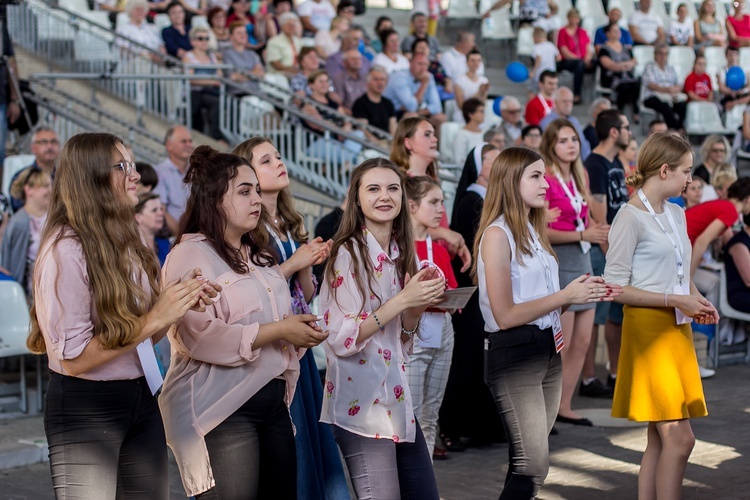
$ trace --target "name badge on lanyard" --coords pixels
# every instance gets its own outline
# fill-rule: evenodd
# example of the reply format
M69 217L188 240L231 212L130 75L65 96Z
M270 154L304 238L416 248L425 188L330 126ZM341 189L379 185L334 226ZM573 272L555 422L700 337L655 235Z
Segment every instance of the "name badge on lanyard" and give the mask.
M582 216L583 207L585 204L583 198L577 189L574 177L572 183L573 189L572 193L569 188L562 178L558 171L555 173L556 177L561 184L562 188L571 204L576 216L575 223L577 232L583 232L585 229L585 225ZM588 253L591 247L591 243L584 241L580 241L580 245L583 253Z
M673 293L677 295L690 295L690 280L685 280L684 263L684 248L673 216L666 204L661 205L666 215L673 234L668 233L666 229L658 217L649 201L641 189L638 189L638 195L644 206L654 219L661 230L669 240L675 254L676 264L676 269L679 283L673 287ZM676 321L678 325L685 324L692 322L692 318L685 315L677 308L675 308Z
M422 348L441 348L442 335L445 318L445 313L441 312L424 312L421 316L418 336L414 338L414 346ZM442 271L434 264L433 255L433 245L431 237L428 235L426 239L427 257L426 261L417 262L420 269L427 267L436 267L444 277Z
M538 240L536 235L532 230L532 249L542 263L545 269L545 282L549 295L556 292L553 281L551 265L549 261L550 257L544 250ZM559 309L556 309L548 314L551 320L556 353L558 353L564 348L564 339L562 329Z
M287 230L287 240L291 247L291 251L290 255L287 255L284 244L275 231L271 226L267 226L267 229L273 238L282 258L280 262L285 262L296 250L296 244L289 230Z

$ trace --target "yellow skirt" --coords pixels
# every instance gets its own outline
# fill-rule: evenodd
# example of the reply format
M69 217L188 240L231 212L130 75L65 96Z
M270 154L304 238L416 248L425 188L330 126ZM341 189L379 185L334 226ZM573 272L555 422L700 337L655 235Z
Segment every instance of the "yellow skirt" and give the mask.
M636 421L665 421L707 416L707 410L695 352L690 324L676 325L674 308L644 308L625 305L624 310L621 351L619 357L617 378L611 416Z

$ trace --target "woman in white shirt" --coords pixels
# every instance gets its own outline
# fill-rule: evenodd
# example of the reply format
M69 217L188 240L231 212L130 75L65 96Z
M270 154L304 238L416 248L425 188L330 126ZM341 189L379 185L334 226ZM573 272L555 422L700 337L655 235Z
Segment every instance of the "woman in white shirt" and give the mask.
M338 52L341 46L341 35L350 28L350 22L349 18L342 16L338 16L331 21L331 26L329 30L318 30L314 37L316 49L321 57L326 58Z
M456 103L456 107L453 117L454 122L462 123L464 120L462 113L462 108L465 101L470 98L478 98L482 103L486 102L490 85L487 77L478 73L479 70L482 66L482 54L476 49L472 49L467 55L467 63L468 69L467 73L457 78L454 83L454 90Z
M386 159L376 158L364 162L352 172L347 205L326 268L320 298L320 309L323 313L323 329L330 334L325 344L327 367L321 421L332 424L335 438L347 464L357 498L417 498L435 500L439 498L430 455L422 431L417 423L405 369L422 312L444 293L445 279L432 267L418 271L414 243L402 176L395 164Z
M387 29L380 32L379 36L381 40L383 51L375 56L372 62L372 66L381 66L390 74L395 71L409 69L410 65L409 61L400 51L400 41L398 33L392 29Z
M644 142L638 155L638 168L626 181L637 193L620 209L612 224L609 250L606 257L605 278L624 287L618 302L625 304L622 328L622 340L611 416L648 423L648 439L639 474L638 498L665 498L680 498L684 473L695 439L688 419L708 415L689 323L693 319L700 323L715 324L719 318L715 307L701 295L693 283L690 275L691 245L687 235L685 215L682 208L665 200L679 195L691 181L693 158L691 145L679 136L665 132L652 135Z
M500 152L491 170L487 192L474 246L475 266L473 271L479 287L479 303L489 336L485 343L485 378L495 400L508 437L510 462L501 499L534 498L541 487L549 469L548 436L556 418L561 394L561 360L559 353L563 346L560 316L569 305L610 301L621 293L621 287L605 283L602 278L582 275L560 291L556 258L546 234L545 194L549 185L545 179L545 165L540 155L528 149L513 147Z

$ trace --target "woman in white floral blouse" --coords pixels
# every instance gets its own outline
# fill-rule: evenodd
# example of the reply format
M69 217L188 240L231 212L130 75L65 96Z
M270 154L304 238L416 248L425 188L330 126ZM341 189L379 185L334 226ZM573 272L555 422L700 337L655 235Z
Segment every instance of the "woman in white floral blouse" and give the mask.
M334 239L332 254L336 257L327 263L321 294L321 309L324 313L323 326L331 334L325 344L327 371L321 421L332 424L334 435L346 461L357 497L380 498L417 497L427 499L439 499L431 461L424 437L416 421L405 369L421 313L444 293L445 283L433 267L418 271L402 177L397 167L389 160L377 158L363 163L352 172L347 205L340 228Z

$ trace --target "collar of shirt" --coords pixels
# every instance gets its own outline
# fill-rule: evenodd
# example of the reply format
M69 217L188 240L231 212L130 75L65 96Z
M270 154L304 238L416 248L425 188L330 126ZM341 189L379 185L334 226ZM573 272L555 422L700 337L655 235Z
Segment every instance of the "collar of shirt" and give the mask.
M363 228L363 232L365 235L367 241L368 253L374 267L378 267L385 259L393 262L399 257L400 253L397 243L392 237L389 244L390 254L389 256L382 248L372 233L367 228Z

